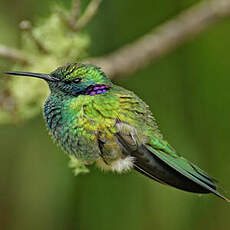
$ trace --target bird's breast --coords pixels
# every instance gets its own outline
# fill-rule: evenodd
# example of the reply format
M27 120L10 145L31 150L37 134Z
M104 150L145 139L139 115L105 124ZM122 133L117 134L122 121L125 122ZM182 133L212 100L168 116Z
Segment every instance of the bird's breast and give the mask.
M86 96L84 95L67 101L63 104L55 102L52 100L47 100L44 112L48 128L53 137L63 148L67 153L76 155L78 159L81 159L88 163L97 160L100 156L99 140L103 140L110 148L118 149L117 144L115 141L114 133L116 132L115 124L117 116L118 110L114 101L109 101L109 102L99 95L93 96ZM111 158L115 158L117 153L114 151L108 151L108 154L111 154Z

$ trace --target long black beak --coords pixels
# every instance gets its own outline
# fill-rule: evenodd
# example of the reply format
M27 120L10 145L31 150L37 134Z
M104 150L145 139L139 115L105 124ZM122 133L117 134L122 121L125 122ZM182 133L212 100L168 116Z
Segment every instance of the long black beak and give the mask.
M7 71L9 72L3 72L6 74L10 75L25 76L31 77L45 79L43 80L50 81L58 81L59 79L53 77L48 74L35 73L27 72L11 71Z

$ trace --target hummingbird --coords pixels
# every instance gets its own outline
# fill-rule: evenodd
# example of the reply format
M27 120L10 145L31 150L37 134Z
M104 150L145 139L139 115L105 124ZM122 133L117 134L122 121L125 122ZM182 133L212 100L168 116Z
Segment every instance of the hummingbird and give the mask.
M181 156L164 138L158 128L157 123L150 110L148 105L134 93L114 84L99 67L90 64L72 63L58 68L49 74L11 71L5 74L40 78L46 81L50 89L50 94L46 100L44 106L44 115L48 129L52 137L63 149L66 153L71 155L82 161L86 165L96 163L101 169L114 171L119 173L129 171L133 169L142 174L162 184L171 186L186 191L194 193L203 194L212 193L225 200L230 201L218 192L219 188L215 179L195 165Z

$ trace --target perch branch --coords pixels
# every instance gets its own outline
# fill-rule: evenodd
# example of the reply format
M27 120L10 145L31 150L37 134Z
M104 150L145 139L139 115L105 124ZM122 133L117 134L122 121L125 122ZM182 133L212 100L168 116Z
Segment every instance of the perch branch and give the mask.
M15 49L11 48L5 46L0 44L0 57L2 57L6 59L8 59L15 62L18 62L25 65L30 63L29 62L28 59L19 51Z
M217 22L221 19L225 18L230 15L230 0L211 0L207 1L203 1L183 12L175 18L159 26L158 27L142 37L138 40L123 47L106 56L88 59L87 61L102 67L104 72L106 72L111 78L116 77L123 76L134 73L136 71L145 67L152 61L157 60L174 50L179 46L198 35L204 30Z

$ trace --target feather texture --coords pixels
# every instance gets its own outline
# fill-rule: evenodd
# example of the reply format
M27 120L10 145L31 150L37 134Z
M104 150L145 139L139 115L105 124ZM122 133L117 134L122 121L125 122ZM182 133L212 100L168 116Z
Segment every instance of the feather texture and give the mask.
M53 137L63 148L66 152L80 160L85 164L90 164L95 162L103 168L121 172L126 171L132 168L148 177L161 183L168 185L187 191L197 193L212 193L228 201L228 199L221 195L218 191L217 181L199 168L185 159L174 150L163 137L159 130L156 122L148 106L137 96L134 93L113 84L99 68L91 65L86 65L77 63L73 63L59 68L47 75L23 72L10 72L7 74L22 75L41 78L47 81L52 92L45 103L44 113L48 128Z

